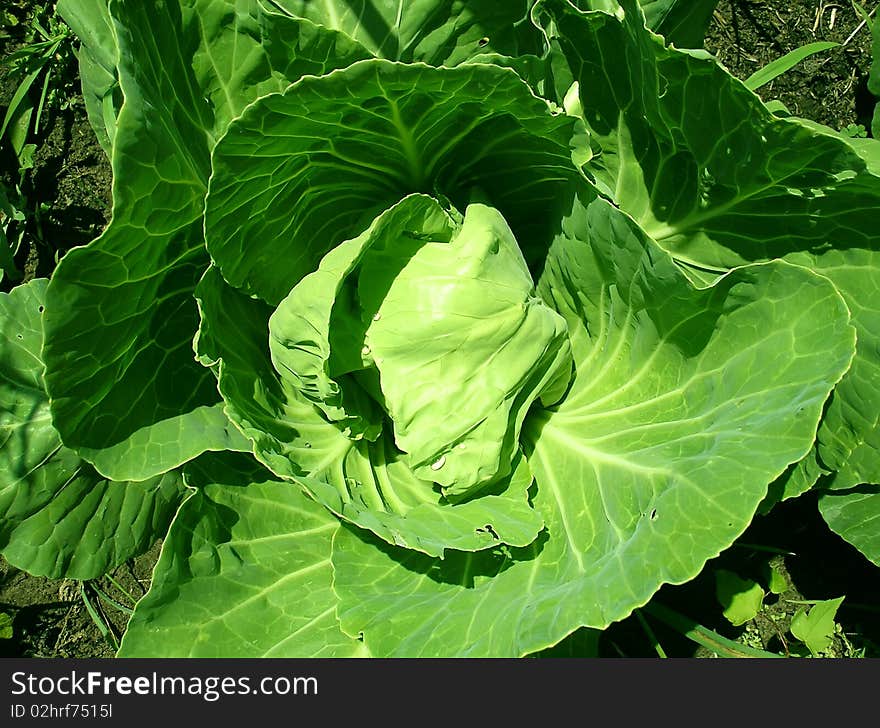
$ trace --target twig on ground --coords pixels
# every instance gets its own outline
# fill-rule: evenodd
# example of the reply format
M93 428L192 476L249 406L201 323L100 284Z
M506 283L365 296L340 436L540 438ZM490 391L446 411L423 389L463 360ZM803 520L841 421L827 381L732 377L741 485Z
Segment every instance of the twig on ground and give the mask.
M850 43L863 27L865 27L867 23L867 18L862 20L856 28L852 32L848 37L841 45L845 46ZM869 13L869 18L876 10L876 8Z

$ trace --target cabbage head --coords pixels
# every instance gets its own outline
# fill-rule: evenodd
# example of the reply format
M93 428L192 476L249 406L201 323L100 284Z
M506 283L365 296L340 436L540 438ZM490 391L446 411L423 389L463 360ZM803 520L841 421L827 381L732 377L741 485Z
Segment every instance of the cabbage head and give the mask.
M695 45L715 3L560 0L163 0L62 0L58 7L80 37L84 97L114 171L112 222L98 239L65 255L50 281L36 280L0 296L0 401L4 442L0 483L0 547L7 560L37 574L93 579L164 539L150 591L137 605L121 644L122 656L524 656L553 647L581 628L601 630L649 602L662 585L686 583L742 533L761 509L820 485L827 521L880 565L877 536L863 525L880 511L879 495L854 486L880 482L880 154L877 141L846 139L829 128L777 114Z

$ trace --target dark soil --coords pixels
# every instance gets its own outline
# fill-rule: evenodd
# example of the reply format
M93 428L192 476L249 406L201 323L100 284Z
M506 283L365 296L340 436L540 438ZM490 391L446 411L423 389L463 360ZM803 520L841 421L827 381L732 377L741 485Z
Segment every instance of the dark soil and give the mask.
M13 224L10 237L16 237L24 227L23 243L14 260L26 281L34 277L48 277L63 254L69 249L87 243L99 235L108 222L110 214L112 175L109 162L88 122L83 100L79 93L78 66L71 42L61 46L47 70L51 70L52 76L39 128L31 128L27 142L35 146L32 166L23 170L7 138L0 140L0 182L14 206L25 214L25 221ZM6 12L18 22L6 27L0 35L0 62L27 44L28 4L14 1ZM21 77L5 64L0 66L0 120L4 114L21 81ZM43 75L31 87L29 96L35 107L39 105ZM0 289L5 291L21 281L6 279Z
M758 94L766 101L778 98L792 114L814 120L840 130L852 124L860 124L868 131L876 100L866 89L871 60L871 33L848 0L720 0L705 45L732 74L744 79L756 71L791 51L817 41L833 41L842 45L812 56L759 90ZM878 5L877 0L864 0L859 4L870 14Z
M99 145L82 106L77 105L66 114L57 116L36 151L34 171L30 176L30 188L35 199L53 201L42 217L42 236L45 243L45 252L52 251L60 256L71 248L88 243L100 234L109 220L110 212L112 175L108 159ZM47 260L45 254L41 259L38 275L49 276L55 265L54 258Z
M0 639L0 657L62 657L67 658L110 657L114 655L113 641L121 636L129 615L102 597L99 590L118 603L130 608L134 601L144 595L149 586L152 570L161 548L158 542L150 551L116 569L111 575L124 592L106 578L84 583L85 600L80 590L80 581L58 580L32 576L12 566L0 556L0 612L12 616L12 639ZM86 600L96 615L91 616Z
M877 606L880 602L880 572L824 526L809 495L785 504L757 520L740 542L759 546L735 546L710 564L701 576L683 587L664 587L657 600L728 636L759 647L784 653L789 647L786 633L798 600L848 596L838 615L845 635L835 637L835 655L861 650L868 655L880 656ZM874 100L867 91L866 80L870 65L870 34L848 0L721 0L705 44L734 75L744 78L789 51L818 40L833 40L843 45L814 56L758 91L764 100L780 99L792 113L841 129L856 123L869 129ZM42 127L34 131L34 166L20 178L17 159L0 143L0 181L8 190L18 185L27 214L25 243L16 260L26 277L49 276L63 253L98 236L109 220L111 169L89 126L81 97L73 90L52 102ZM29 576L0 559L0 611L13 617L13 639L0 639L0 656L69 657L110 657L114 651L86 607L77 582ZM772 557L787 576L790 588L775 601L770 599L759 617L738 630L725 623L715 602L712 566L729 569L757 579ZM633 618L611 627L602 637L600 648L607 655L654 656L641 624ZM145 592L159 546L116 571L115 578L135 599ZM651 625L669 655L706 656L707 652L652 621ZM87 596L118 638L127 614L109 605L88 585ZM58 60L62 88L75 89L76 67L72 53ZM0 69L0 119L18 83ZM0 33L0 60L23 43L13 28L5 39ZM96 585L117 600L126 600L105 578ZM29 4L21 0L10 0L11 12L25 14ZM761 545L789 552L784 557L761 550ZM861 2L869 12L879 5L876 0ZM3 281L2 291L14 282Z

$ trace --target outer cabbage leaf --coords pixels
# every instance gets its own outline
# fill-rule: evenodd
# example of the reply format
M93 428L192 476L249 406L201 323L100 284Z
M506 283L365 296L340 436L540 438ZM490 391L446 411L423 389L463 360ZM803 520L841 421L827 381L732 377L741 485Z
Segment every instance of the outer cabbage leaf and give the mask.
M198 485L175 518L154 571L151 590L138 604L124 634L119 653L123 657L367 657L363 643L340 632L335 612L336 598L331 588L330 541L339 524L326 510L306 497L297 485L276 481L255 463L231 460L227 454L210 454L186 466L186 482Z
M305 78L280 94L269 95L254 103L234 122L215 149L205 222L209 253L229 283L276 306L302 277L315 270L324 254L344 240L359 234L381 213L410 192L440 193L463 210L474 187L482 187L493 205L503 213L530 261L542 258L558 218L554 214L570 195L570 182L581 177L572 165L570 144L576 120L552 111L511 69L479 64L443 69L371 59L319 78Z
M825 400L852 360L855 338L844 302L829 281L802 268L779 262L749 266L730 272L711 289L695 290L671 258L643 235L632 220L602 199L575 205L551 251L538 291L545 302L553 304L568 322L576 367L575 379L561 404L531 415L524 430L527 456L536 478L535 507L543 514L547 535L525 549L451 555L441 562L385 546L345 528L334 541L334 587L340 596L339 618L346 633L361 634L373 655L414 655L519 656L550 646L580 626L603 628L649 600L662 583L685 583L747 527L770 482L810 449Z
M528 491L533 478L524 460L512 453L511 474L478 498L451 504L430 479L421 479L395 445L392 431L374 441L359 436L350 416L328 421L334 402L342 402L325 371L324 356L331 357L327 331L344 337L354 326L335 327L331 319L340 273L335 264L345 257L347 248L365 243L375 233L377 246L392 245L409 229L417 238L449 236L448 218L431 198L419 195L409 197L383 215L362 239L341 244L325 261L325 265L301 284L273 315L271 307L230 287L214 268L206 274L197 291L203 318L196 347L204 363L214 367L230 416L253 442L256 456L279 476L300 481L317 500L341 517L377 533L386 541L434 555L442 555L445 549L480 550L502 542L523 546L534 540L544 523L528 502ZM345 395L358 394L357 386L343 387ZM230 331L242 332L230 339Z
M118 52L113 24L109 11L109 0L58 0L57 11L81 41L78 57L83 96L89 121L101 146L109 157L115 135L117 114L122 102L117 73L117 58Z
M770 512L775 505L786 500L797 497L807 492L815 486L823 476L827 476L832 473L821 464L815 448L803 459L789 468L784 474L770 485L767 495L759 508L759 513L763 515Z
M183 495L178 476L174 472L139 483L109 482L63 444L51 421L40 356L43 337L41 319L47 280L37 279L6 294L0 294L0 518L0 550L10 563L35 575L87 579L100 576L122 562L147 550L157 539L163 537Z
M694 48L701 48L705 34L718 1L714 0L637 0L643 13L646 26L654 32L664 36L667 42L679 47ZM583 11L600 11L615 15L623 12L621 3L616 0L571 0L572 5Z
M856 548L871 562L880 567L880 485L865 485L846 491L829 491L821 494L819 500L819 509L828 526L845 540Z
M495 52L511 56L540 52L542 45L541 35L529 18L530 0L381 0L272 0L274 5L294 15L343 32L354 38L376 56L406 62L423 62L437 66L454 66L484 52Z
M112 222L102 236L86 247L71 251L58 265L47 294L45 362L53 416L65 443L93 463L99 472L116 479L143 479L169 470L207 450L242 450L248 446L215 405L219 400L213 376L193 360L191 342L199 318L192 292L209 262L204 245L202 218L211 147L231 117L256 96L281 88L306 73L321 73L359 58L363 51L347 38L309 23L262 12L256 1L173 0L154 6L132 0L115 0L109 4L120 53L119 76L126 101L119 115L112 162L114 207Z
M776 118L745 86L704 54L680 52L643 31L633 0L621 2L626 11L624 19L602 12L581 13L566 0L543 0L538 7L541 21L553 27L555 38L579 87L594 154L586 168L607 195L634 217L651 236L674 255L700 284L710 283L719 273L744 263L781 257L807 266L831 279L847 301L858 331L859 351L850 371L837 389L826 413L810 463L796 470L791 492L802 491L818 473L833 473L834 487L843 488L880 480L880 265L876 212L880 203L880 146L875 142L849 144L831 130L797 120Z
M667 42L681 48L698 48L702 47L707 29L719 0L639 0L645 15L648 27L657 33L664 36Z

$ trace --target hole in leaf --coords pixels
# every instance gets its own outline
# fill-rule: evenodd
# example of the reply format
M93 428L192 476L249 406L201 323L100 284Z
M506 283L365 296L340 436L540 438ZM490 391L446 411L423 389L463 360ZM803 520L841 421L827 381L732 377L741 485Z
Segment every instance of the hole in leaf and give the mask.
M489 44L490 40L488 37L482 37L478 42L479 47L484 47Z

